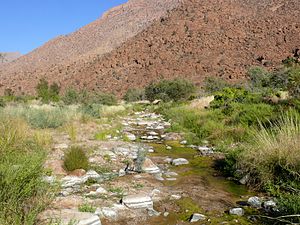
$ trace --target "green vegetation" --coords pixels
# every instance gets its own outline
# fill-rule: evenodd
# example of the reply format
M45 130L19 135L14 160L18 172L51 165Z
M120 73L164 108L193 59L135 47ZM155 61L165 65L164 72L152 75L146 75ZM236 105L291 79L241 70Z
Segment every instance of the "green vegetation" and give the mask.
M145 94L147 99L151 101L158 99L165 101L177 101L186 100L188 99L194 94L195 90L195 86L190 82L186 80L182 79L177 79L173 80L163 80L157 83L153 83L149 85L145 88Z
M87 170L89 167L89 162L85 152L81 147L73 146L65 153L64 160L64 166L67 171L73 171L77 169L82 169Z
M6 225L17 224L34 224L37 216L45 207L50 199L50 195L48 191L49 185L45 184L42 179L42 176L44 172L43 165L46 155L43 147L38 144L34 137L30 136L28 127L21 121L7 117L0 119L0 202L0 224Z
M85 203L83 204L78 207L78 209L80 212L84 212L95 213L96 209L96 207L88 203Z
M58 102L59 100L60 86L56 83L55 82L50 85L50 87L48 81L43 78L42 77L36 87L37 96L41 99L43 103L49 103L50 101L54 102Z
M141 89L129 89L124 96L124 100L128 102L134 102L138 101L145 100L146 96L145 95L145 90Z

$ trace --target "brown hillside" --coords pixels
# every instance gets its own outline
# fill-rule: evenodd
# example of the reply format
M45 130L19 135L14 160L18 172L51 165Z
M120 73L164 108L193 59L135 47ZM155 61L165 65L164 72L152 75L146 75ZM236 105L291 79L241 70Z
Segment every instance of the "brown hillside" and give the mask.
M247 69L251 66L262 64L256 59L263 57L263 61L266 66L278 65L283 59L290 55L293 50L300 47L300 5L297 0L184 0L182 5L173 10L166 16L156 21L148 28L105 55L91 54L65 65L55 65L45 70L18 72L12 80L2 74L4 87L11 86L15 88L19 86L26 90L32 91L36 82L40 77L44 76L52 80L58 81L64 86L84 87L104 91L112 91L120 95L130 87L140 87L156 79L178 77L186 77L200 84L204 77L211 76L217 76L232 80L243 78Z

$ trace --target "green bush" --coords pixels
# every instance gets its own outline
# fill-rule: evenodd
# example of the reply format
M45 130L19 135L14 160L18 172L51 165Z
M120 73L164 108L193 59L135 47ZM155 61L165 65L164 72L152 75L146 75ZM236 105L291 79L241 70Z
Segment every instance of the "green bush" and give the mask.
M125 101L130 102L134 102L138 101L145 100L145 90L141 89L129 89L126 93L123 98L124 98Z
M94 99L93 103L97 104L108 105L108 106L117 105L117 99L115 95L110 93L95 93Z
M262 102L262 97L260 94L256 94L252 93L241 87L239 88L225 88L221 91L217 93L216 93L214 101L212 101L210 105L212 109L213 108L220 108L224 109L224 113L228 113L229 114L233 112L232 107L231 105L235 103L258 103Z
M6 104L4 100L2 99L4 98L0 98L0 108L2 108L6 106Z
M176 79L174 80L163 80L158 83L153 83L149 85L145 88L145 93L146 97L148 100L153 101L157 99L160 99L166 102L169 101L176 101L185 100L189 99L191 95L195 92L195 86L190 82L186 80L180 79Z
M270 78L270 73L263 68L261 67L254 67L248 70L248 76L250 80L250 86L252 90L253 91L260 92L267 87L268 87Z
M96 209L96 207L88 203L85 203L83 204L78 207L78 211L81 212L95 213Z
M232 87L234 86L230 84L224 80L220 78L214 77L209 77L204 80L204 87L203 87L205 92L210 94L214 94L215 93L223 90L224 88L228 87Z
M37 128L45 129L46 128L57 128L63 125L67 122L67 118L66 113L64 110L60 109L44 110L40 109L28 109L24 112L26 113L25 117L28 122L32 127Z
M89 167L89 162L85 152L82 148L73 146L65 153L64 160L64 166L67 171L73 171L77 169L82 169L87 170Z
M296 67L294 67L289 71L288 88L289 94L293 97L299 99L300 97L300 66Z
M80 98L79 94L75 89L71 88L67 89L62 99L65 104L69 105L73 104L77 104L80 103Z
M49 86L49 85L48 81L43 78L39 80L39 82L36 87L37 96L41 99L43 103L49 103L50 101L57 102L59 101L59 96L60 88L58 84L54 82L54 83Z
M35 224L37 215L48 205L51 196L48 191L49 185L42 181L43 171L44 173L43 165L46 157L46 153L36 140L28 135L28 128L20 121L6 117L0 119L0 224L4 225L19 224Z

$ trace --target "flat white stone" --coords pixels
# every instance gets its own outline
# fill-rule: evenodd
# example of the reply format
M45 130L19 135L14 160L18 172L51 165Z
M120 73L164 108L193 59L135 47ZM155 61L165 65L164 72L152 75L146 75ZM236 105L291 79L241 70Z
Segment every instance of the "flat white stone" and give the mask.
M128 207L129 208L135 209L148 208L152 209L153 207L153 202L150 196L142 194L139 194L135 195L131 195L124 197L122 201L124 205Z
M176 166L189 164L189 161L187 159L181 158L177 158L179 159L175 159L172 161L172 165L175 165Z

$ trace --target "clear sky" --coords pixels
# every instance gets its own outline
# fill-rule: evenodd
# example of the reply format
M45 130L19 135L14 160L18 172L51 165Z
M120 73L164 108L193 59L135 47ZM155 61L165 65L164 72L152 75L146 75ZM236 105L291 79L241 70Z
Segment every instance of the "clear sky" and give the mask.
M103 13L114 6L127 2L127 0L0 0L0 52L11 52L18 51L24 54L29 52L51 39L57 36L72 32L100 17Z

